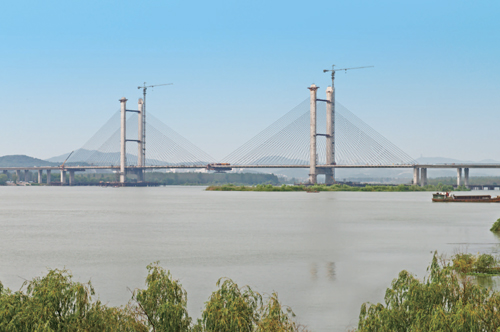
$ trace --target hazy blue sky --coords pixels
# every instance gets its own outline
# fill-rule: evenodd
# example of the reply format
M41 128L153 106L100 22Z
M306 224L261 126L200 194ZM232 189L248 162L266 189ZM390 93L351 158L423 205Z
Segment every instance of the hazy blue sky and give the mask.
M173 86L157 88L148 94L148 110L198 146L217 158L225 156L307 97L310 83L320 85L320 96L331 80L322 70L334 64L340 67L374 65L375 68L339 74L336 82L337 100L412 156L440 156L461 159L479 160L489 158L500 160L498 141L500 118L500 1L492 1L159 1L19 1L3 2L0 14L0 88L1 106L0 155L23 154L45 158L80 148L119 108L118 98L126 96L133 105L141 95L136 86L145 81L151 84L174 82Z

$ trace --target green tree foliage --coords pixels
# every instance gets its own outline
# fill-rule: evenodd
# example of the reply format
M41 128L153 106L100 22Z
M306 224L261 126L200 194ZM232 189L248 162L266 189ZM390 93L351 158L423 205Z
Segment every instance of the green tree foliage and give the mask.
M166 271L156 262L147 266L148 274L146 281L147 290L138 290L134 293L133 298L137 305L136 311L149 328L151 331L174 332L190 331L191 319L188 315L186 307L187 305L187 294L178 281L173 279L169 271Z
M220 288L211 295L202 314L202 318L194 328L194 331L219 332L239 332L243 331L264 332L291 332L306 331L305 328L297 324L293 320L294 314L289 307L284 307L280 302L276 293L273 293L265 303L262 296L247 286L241 288L231 280L221 278L216 285Z
M467 274L473 271L473 270L475 266L476 258L474 255L467 253L462 253L455 255L452 259L453 265L452 265L454 270L459 273L463 274Z
M495 258L491 255L487 254L481 254L477 259L475 263L475 268L478 273L487 273L491 271L496 264L497 262Z
M272 184L276 185L280 183L278 177L273 174L251 173L197 173L193 172L175 173L166 173L154 172L152 173L145 173L145 180L151 182L157 182L163 185L199 185L222 184L228 183L248 185L265 184Z
M210 186L205 190L216 191L269 191L267 192L276 191L351 191L374 192L397 192L430 191L454 191L453 187L449 186L441 185L436 186L428 185L424 187L413 185L377 185L355 186L351 186L344 184L338 184L330 185L318 184L310 186L298 185L285 185L277 186L270 184L265 185L263 184L259 184L255 186L237 186L233 184L226 184L222 185L214 185ZM455 191L460 190L467 191L466 187L455 189Z
M498 312L500 305L500 294L480 286L469 277L464 277L456 273L450 264L443 262L439 265L436 253L430 267L430 276L421 281L406 271L402 271L392 283L391 288L387 289L385 297L385 304L372 305L365 303L361 307L358 331L368 332L397 331L455 331L459 332L480 331L498 331L500 327L500 316Z
M220 287L217 291L213 292L202 314L202 326L204 331L212 332L229 332L252 331L259 320L258 310L262 302L262 298L260 294L253 291L249 286L240 289L236 283L229 279L219 279L216 286Z
M492 226L490 230L491 231L495 233L496 233L500 232L500 217Z
M500 177L496 176L476 176L472 177L469 177L469 184L472 185L495 185L500 184ZM457 180L456 176L449 176L451 177L447 177L429 178L427 183L435 185L439 183L442 183L448 185L456 185L457 181Z
M162 185L200 185L221 184L230 183L250 185L261 184L279 184L279 180L277 176L273 174L249 173L200 173L196 172L174 173L148 172L145 175L145 181L155 183ZM114 182L118 181L117 174L109 173L83 173L79 174L75 174L75 183L78 185L99 185L100 182ZM128 182L135 182L138 180L130 175L127 179Z
M5 185L7 183L8 179L8 178L6 174L0 174L0 185Z
M257 332L293 332L301 330L305 330L300 326L295 323L292 319L295 315L292 310L288 307L284 308L279 301L277 293L273 293L269 298L268 302L261 307L261 315L260 319L257 324Z
M500 267L498 267L498 260L493 256L489 254L481 254L475 255L467 253L460 253L452 256L452 269L461 274L477 275L480 274L500 274Z
M90 331L125 332L189 332L236 332L240 331L257 332L291 332L306 331L303 327L297 325L292 319L294 315L290 308L282 306L274 292L264 305L261 295L248 287L240 288L231 279L220 279L217 283L219 289L213 293L206 303L206 307L196 325L193 325L187 311L187 294L178 281L172 278L170 272L163 269L157 262L147 266L146 289L139 289L133 292L132 299L126 307L108 307L95 298L95 292L90 282L84 284L72 281L72 275L66 270L50 270L45 276L25 282L20 291L12 292L0 283L0 332L53 332L57 331L70 332Z
M24 282L22 290L14 293L0 285L0 331L24 332L35 331L45 332L54 331L146 331L143 326L136 321L133 315L124 309L110 308L104 305L98 300L94 300L94 290L90 282L86 284L71 281L72 276L66 270L51 270L45 277L36 278L29 282Z

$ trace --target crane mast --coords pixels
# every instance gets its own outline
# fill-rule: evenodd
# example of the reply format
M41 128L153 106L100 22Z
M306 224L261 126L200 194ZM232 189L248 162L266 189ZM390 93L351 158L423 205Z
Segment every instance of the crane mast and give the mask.
M146 82L145 81L143 86L138 86L138 89L143 89L143 105L142 112L143 112L142 116L143 128L142 137L138 138L141 140L143 148L142 155L142 165L145 166L146 164L146 92L148 88L152 88L160 86L173 85L173 83L162 84L152 85L146 86Z
M368 68L375 67L373 66L353 67L349 68L335 69L335 65L332 65L332 70L327 69L323 70L324 73L331 72L331 77L332 81L331 90L327 89L327 100L327 110L327 125L326 144L327 148L326 159L326 163L330 165L336 165L335 158L335 85L334 87L335 73L338 71L344 71L356 69ZM335 169L331 168L325 175L325 182L328 184L333 184L335 181ZM331 92L331 98L328 97Z

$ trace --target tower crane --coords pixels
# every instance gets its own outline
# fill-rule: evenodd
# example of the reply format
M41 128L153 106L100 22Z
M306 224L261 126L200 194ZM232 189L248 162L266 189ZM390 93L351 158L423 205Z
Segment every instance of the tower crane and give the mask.
M334 89L334 86L335 72L339 71L343 71L345 72L348 70L358 69L367 68L371 68L375 66L370 66L354 67L350 68L334 69L335 65L332 65L332 69L330 70L327 69L323 70L324 73L329 72L331 72L332 84L332 89Z
M147 88L152 88L160 86L173 85L173 83L161 84L152 85L146 86L146 82L145 81L143 86L138 86L138 89L143 89L143 110L142 108L143 114L143 131L141 141L142 139L143 149L143 156L142 165L146 165L146 141L145 143L146 137L146 94Z
M338 71L344 71L356 69L370 68L375 66L367 66L335 69L335 65L332 65L332 70L327 69L323 70L324 73L331 72L332 85L331 86L332 90L331 101L326 101L330 103L330 107L327 114L327 130L328 132L326 136L327 138L327 163L335 165L335 101L335 89L334 85L335 73ZM331 169L331 174L326 174L326 181L332 181L332 184L335 180L335 169Z
M63 169L66 162L74 152L73 150L64 161L59 167L62 169Z

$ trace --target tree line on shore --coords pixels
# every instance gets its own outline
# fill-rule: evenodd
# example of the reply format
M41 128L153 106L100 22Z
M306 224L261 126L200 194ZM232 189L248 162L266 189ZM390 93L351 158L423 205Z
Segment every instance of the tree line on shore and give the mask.
M0 282L0 330L16 332L41 331L105 331L226 332L291 332L308 331L306 327L296 322L292 310L280 302L276 293L264 296L247 286L240 287L230 279L222 278L217 282L218 289L211 294L199 319L194 321L187 312L187 293L176 279L156 262L147 266L146 288L132 291L131 299L127 305L119 307L111 307L96 299L95 291L91 283L80 283L72 280L72 275L66 270L49 270L45 276L26 281L19 291L14 292L5 288ZM393 280L384 297L384 304L365 303L361 306L358 325L354 331L362 332L401 331L498 331L500 327L500 292L483 286L473 279L481 273L489 275L499 273L498 258L488 254L474 255L464 253L456 254L449 260L435 252L428 270L429 276L421 280L404 270Z
M210 185L230 183L247 185L266 184L271 184L276 185L280 184L279 178L275 174L255 173L208 173L190 172L174 173L152 172L145 172L145 182L150 182L157 183L161 185ZM75 185L99 185L100 182L118 182L119 178L117 174L113 173L75 173ZM15 182L18 180L16 175L12 173L9 176L5 174L0 174L0 185L5 185L9 180ZM27 181L37 182L38 178L37 173L29 172ZM51 182L55 184L60 182L60 177L58 172L52 173ZM42 176L42 183L46 183L47 179L46 172ZM127 181L134 182L138 180L132 175Z
M469 177L469 185L495 185L500 184L500 176L475 176L473 177ZM436 185L440 183L447 185L456 185L457 181L457 177L453 177L449 176L451 177L446 177L428 178L427 181L430 184Z
M269 184L265 185L261 184L254 186L240 186L232 184L226 184L222 185L212 185L206 188L206 190L213 191L253 191L276 192L298 192L302 191L309 192L332 191L349 191L372 192L401 192L424 191L466 191L470 190L463 186L454 189L452 186L443 184L422 186L414 185L406 185L402 184L398 185L376 185L354 186L343 184L326 185L322 184L310 185L286 185L276 186Z
M187 172L177 173L147 172L145 175L145 181L158 183L161 185L223 185L227 184L244 185L270 184L277 185L284 183L295 183L300 181L294 178L286 180L280 178L274 174L258 173L209 173ZM120 180L116 173L75 173L75 185L98 185L100 181L107 182L116 182ZM453 177L441 177L439 178L428 178L428 188L444 188L448 191L452 191L457 179ZM493 185L500 184L500 177L488 176L480 177L469 177L469 185ZM15 174L11 172L7 174L0 174L0 185L4 185L9 181L17 182L19 180ZM39 180L36 172L28 172L26 181L30 181L35 183ZM53 172L51 180L55 184L60 182L59 172ZM135 175L131 175L127 180L131 182L136 181ZM42 177L42 182L46 184L47 176L45 171ZM381 186L394 186L389 183L380 185ZM388 177L385 181L391 181ZM400 186L409 186L404 184Z

